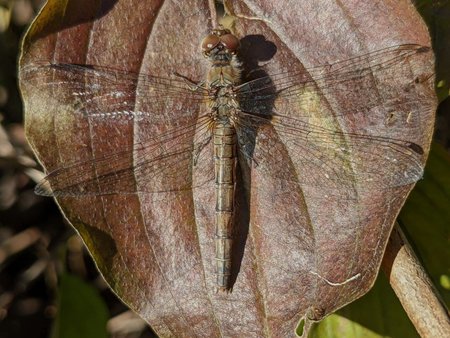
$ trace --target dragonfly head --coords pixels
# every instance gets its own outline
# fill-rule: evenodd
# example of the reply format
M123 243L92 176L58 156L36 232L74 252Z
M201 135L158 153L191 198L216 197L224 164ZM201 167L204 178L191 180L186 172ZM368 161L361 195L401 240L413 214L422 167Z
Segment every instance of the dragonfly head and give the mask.
M207 35L203 40L201 46L203 55L212 61L226 61L230 62L233 56L236 55L237 50L239 47L239 41L237 37L232 34L228 29L218 28L220 29L214 29L211 34Z

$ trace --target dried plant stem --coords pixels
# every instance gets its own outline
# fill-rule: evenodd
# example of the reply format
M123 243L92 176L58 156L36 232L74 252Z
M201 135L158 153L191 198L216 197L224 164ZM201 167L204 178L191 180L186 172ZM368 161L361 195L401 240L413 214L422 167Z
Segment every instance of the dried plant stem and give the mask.
M0 246L0 265L9 257L23 250L37 242L42 236L40 230L34 227L25 230L17 234L3 242Z
M406 238L398 224L396 224L390 237L382 263L382 269L388 277L391 285L407 314L421 337L427 338L444 337L450 337L450 319L448 311L439 296L431 281L417 257L414 253Z
M107 329L111 336L132 336L133 332L137 336L141 334L146 328L148 324L136 314L131 311L126 311L109 319L107 325Z
M212 25L213 28L217 28L218 24L218 21L216 7L216 0L208 0Z

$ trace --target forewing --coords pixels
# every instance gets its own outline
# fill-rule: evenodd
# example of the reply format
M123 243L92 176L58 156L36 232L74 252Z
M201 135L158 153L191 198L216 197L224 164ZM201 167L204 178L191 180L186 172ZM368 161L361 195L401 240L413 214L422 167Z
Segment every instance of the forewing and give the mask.
M273 113L274 105L276 105L276 112L283 114L294 106L298 107L296 117L330 118L330 116L314 116L319 97L330 99L331 104L341 105L340 110L334 112L333 116L366 116L373 108L381 105L392 106L397 104L400 97L406 98L411 102L420 103L421 98L413 95L416 92L408 92L415 82L424 80L415 78L411 70L411 64L422 58L426 58L432 52L429 47L411 44L390 47L331 64L327 64L298 71L289 71L252 80L240 86L237 91L237 95L244 111L270 117ZM340 92L340 101L334 101L328 97ZM396 86L395 84L403 80L407 80L410 86ZM345 103L351 103L351 107L346 107Z

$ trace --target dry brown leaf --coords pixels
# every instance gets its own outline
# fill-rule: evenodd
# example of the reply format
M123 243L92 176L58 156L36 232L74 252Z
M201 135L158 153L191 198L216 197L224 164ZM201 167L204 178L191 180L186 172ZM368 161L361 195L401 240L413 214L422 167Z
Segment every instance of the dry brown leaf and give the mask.
M162 337L219 337L291 337L300 319L318 320L366 293L374 282L392 225L414 182L419 178L428 153L436 104L433 88L433 54L426 49L412 45L382 51L368 67L367 59L355 65L356 56L405 44L430 45L427 29L410 1L300 1L287 4L275 1L240 1L227 4L227 10L236 15L233 31L241 39L245 73L251 78L258 63L279 87L283 84L282 72L289 72L290 85L301 79L309 84L300 92L305 101L297 101L290 96L263 103L280 113L294 117L305 109L321 115L301 115L318 126L315 133L294 134L305 120L294 120L290 130L259 129L253 158L264 161L247 169L242 162L242 179L238 181L233 293L214 293L214 190L211 147L202 148L197 166L192 166L192 145L196 128L180 129L206 108L193 93L159 92L164 82L146 75L172 78L175 71L195 81L202 81L209 67L199 50L200 41L212 29L208 1L51 1L45 7L26 35L21 62L21 87L25 102L27 136L39 160L49 172L76 162L79 166L66 170L63 180L82 174L83 188L91 191L100 176L102 188L111 183L111 191L141 190L139 194L111 194L100 196L61 196L56 199L66 217L80 233L110 287ZM80 114L80 108L105 114L123 106L152 115L138 123L125 119L113 121ZM350 59L338 73L348 80L321 80L321 72L304 73L304 68ZM111 72L100 81L93 75L93 68L52 67L48 64L96 65ZM351 155L342 160L329 152L335 142L344 142ZM125 169L140 163L158 163L130 177ZM153 162L156 154L167 155L170 148L186 155ZM177 190L191 173L195 189ZM173 129L189 131L174 141L169 138ZM153 188L174 186L171 192L148 193ZM97 98L82 94L87 90L110 95ZM321 167L320 155L331 161L328 169ZM115 95L118 81L126 98ZM363 81L354 79L359 66ZM301 148L306 143L316 144L317 148ZM337 132L322 135L320 131L332 129ZM153 143L164 134L164 143ZM398 164L393 164L392 155L398 155ZM360 135L375 136L370 142ZM179 148L181 139L188 148ZM131 73L139 73L138 83ZM163 165L174 170L160 169Z

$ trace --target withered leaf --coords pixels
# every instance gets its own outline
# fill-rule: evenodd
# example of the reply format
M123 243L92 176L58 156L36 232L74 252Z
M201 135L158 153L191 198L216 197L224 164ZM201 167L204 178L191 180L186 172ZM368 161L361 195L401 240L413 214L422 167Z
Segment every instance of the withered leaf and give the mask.
M208 1L49 1L26 35L20 65L20 82L25 104L27 136L38 158L49 174L49 182L64 214L82 236L103 275L118 296L149 323L160 336L211 337L222 336L267 337L292 337L299 319L318 320L364 294L374 282L392 225L412 186L420 178L428 151L434 120L436 101L433 89L433 58L427 29L410 3L388 0L348 2L317 1L292 3L289 7L275 1L243 1L227 3L227 10L236 15L233 31L240 39L244 81L254 79L239 96L250 122L265 114L272 121L240 135L252 150L245 149L238 180L233 255L233 293L214 293L214 169L211 144L206 135L208 106L203 93L189 89L188 80L203 82L209 65L200 53L199 43L212 28Z

